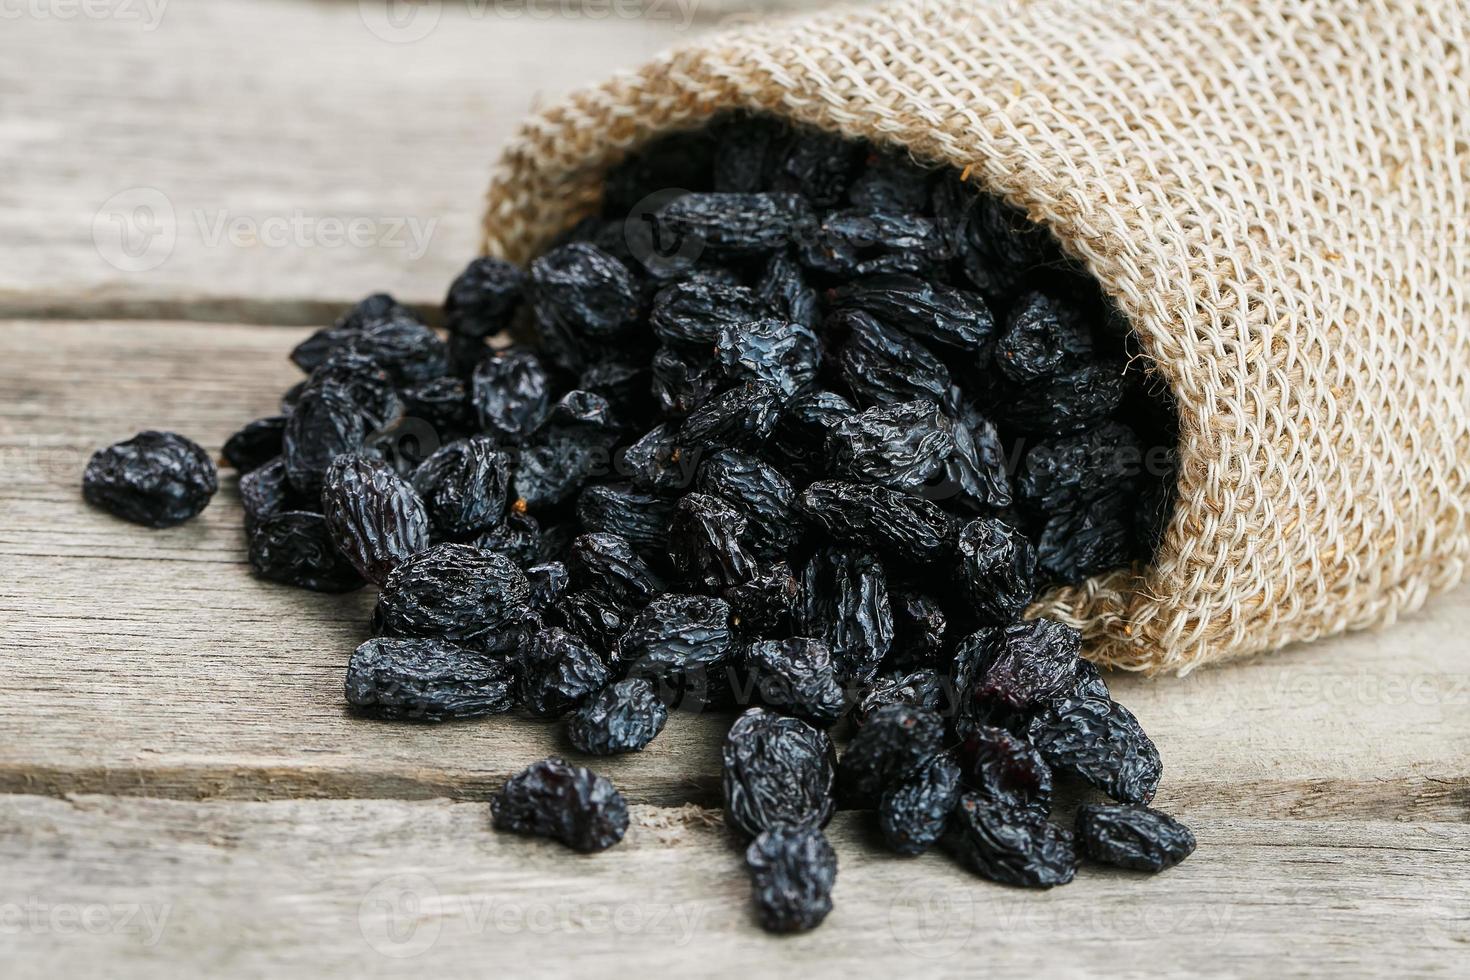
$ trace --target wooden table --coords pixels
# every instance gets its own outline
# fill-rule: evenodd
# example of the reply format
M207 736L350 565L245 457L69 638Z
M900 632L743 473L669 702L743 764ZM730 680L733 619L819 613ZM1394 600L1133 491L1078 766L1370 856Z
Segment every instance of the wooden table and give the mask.
M213 449L243 420L268 413L295 376L285 352L348 300L380 287L431 305L470 253L488 162L515 119L544 98L638 60L681 36L677 21L492 16L448 7L421 41L394 45L372 33L355 3L199 0L167 7L152 30L139 3L98 18L27 8L0 31L0 350L0 623L0 953L8 975L386 974L403 968L446 976L507 971L564 976L726 972L1063 974L1462 973L1470 942L1470 639L1470 588L1439 598L1386 633L1346 637L1183 678L1112 680L1160 744L1167 770L1159 802L1196 828L1200 850L1179 868L1151 880L1087 867L1072 886L1041 894L998 887L970 876L939 854L901 861L878 848L869 814L841 812L830 830L841 861L835 912L815 934L776 940L753 927L740 855L717 815L719 719L679 714L645 753L601 765L636 806L628 839L606 854L582 858L549 843L495 835L484 801L510 772L566 746L558 728L517 717L430 728L375 724L347 716L340 689L347 655L363 634L370 595L323 598L250 578L233 478L199 521L162 533L133 528L81 505L78 475L91 450L147 426L178 429ZM332 221L363 231L354 241L335 239Z

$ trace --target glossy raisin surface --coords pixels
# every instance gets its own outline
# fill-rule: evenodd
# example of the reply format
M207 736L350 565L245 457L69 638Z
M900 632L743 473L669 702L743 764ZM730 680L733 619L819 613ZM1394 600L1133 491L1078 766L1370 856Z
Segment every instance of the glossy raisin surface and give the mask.
M781 826L800 827L825 827L835 808L833 790L837 759L829 736L803 721L757 707L745 711L732 726L723 745L723 787L726 823L750 836Z
M214 463L199 445L177 434L150 430L97 452L89 460L82 479L83 495L87 502L127 521L153 528L171 527L194 517L206 507L218 488L218 478Z
M820 925L832 908L831 894L837 873L836 855L820 829L808 826L779 826L761 833L746 848L745 861L751 877L753 898L759 924L769 933L790 933L808 931Z
M507 711L514 705L513 672L505 660L441 640L375 638L360 645L349 660L346 683L346 699L356 710L379 717L429 722L475 717Z
M587 853L604 850L619 842L626 832L629 821L626 802L610 781L586 768L569 764L558 758L549 758L530 766L509 780L491 802L494 828L500 831L551 838L575 850Z

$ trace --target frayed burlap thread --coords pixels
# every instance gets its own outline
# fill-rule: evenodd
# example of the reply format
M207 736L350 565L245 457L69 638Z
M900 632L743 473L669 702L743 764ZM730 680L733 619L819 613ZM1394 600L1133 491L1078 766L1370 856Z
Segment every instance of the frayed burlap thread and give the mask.
M532 117L505 151L488 197L486 251L524 261L595 205L604 169L656 133L698 125L720 110L747 108L908 149L921 161L950 163L1046 225L1112 296L1135 329L1147 365L1174 394L1181 424L1177 510L1151 565L1046 594L1034 609L1082 627L1095 660L1130 669L1174 671L1390 621L1463 579L1470 548L1470 116L1470 8L1461 0L1197 0L992 2L968 0L888 5L748 28L703 39Z

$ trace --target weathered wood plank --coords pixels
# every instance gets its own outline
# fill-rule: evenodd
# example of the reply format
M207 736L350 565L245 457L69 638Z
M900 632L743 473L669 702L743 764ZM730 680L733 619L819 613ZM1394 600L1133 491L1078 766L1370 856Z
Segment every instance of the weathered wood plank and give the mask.
M380 801L182 802L91 797L0 796L0 909L8 969L22 975L189 975L385 975L405 968L438 976L483 975L488 963L533 976L606 977L610 968L656 975L761 974L868 975L1103 975L1458 974L1470 933L1470 828L1463 824L1339 823L1188 816L1202 842L1194 857L1155 878L1087 866L1070 886L1041 893L1005 888L974 878L938 853L904 861L878 851L867 815L840 814L828 831L841 861L833 911L822 929L796 938L764 936L752 923L738 845L708 810L637 807L626 841L598 856L580 857L552 843L495 834L483 804Z
M478 226L490 165L514 126L539 103L633 65L695 32L712 28L729 10L686 0L586 8L557 2L396 5L402 19L390 23L376 3L287 0L211 0L164 4L140 1L126 4L39 4L17 5L0 36L0 312L8 315L153 316L298 323L319 321L324 308L385 288L412 302L436 303L478 244Z
M344 712L340 685L347 655L363 635L372 596L324 597L256 581L247 573L233 479L197 522L161 533L135 528L83 506L76 486L89 451L146 426L177 428L214 449L241 421L271 411L278 393L297 377L284 354L306 331L290 328L54 321L0 326L0 453L0 549L6 572L0 591L7 668L0 676L0 790L52 794L82 791L182 797L274 798L304 796L485 797L507 774L550 752L568 750L554 726L513 717L435 728L371 723ZM1460 820L1470 814L1470 692L1463 667L1464 636L1470 629L1470 590L1460 590L1390 631L1349 637L1182 679L1113 678L1114 686L1157 738L1167 763L1163 802L1217 815ZM717 791L719 718L680 714L644 754L605 765L631 799L642 802L712 801Z

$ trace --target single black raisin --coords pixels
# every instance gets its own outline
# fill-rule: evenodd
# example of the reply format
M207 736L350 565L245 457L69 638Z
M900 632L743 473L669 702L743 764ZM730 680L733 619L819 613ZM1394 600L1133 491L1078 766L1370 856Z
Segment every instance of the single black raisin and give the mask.
M594 755L610 755L641 751L666 725L669 710L656 695L652 684L644 678L630 678L607 685L568 718L567 731L570 742L581 752Z
M411 485L380 460L358 455L344 455L335 459L325 474L322 491L322 510L334 543L368 581L382 584L400 563L429 546L429 518L423 502Z
M1028 734L1032 742L1054 769L1078 776L1119 802L1145 804L1152 801L1162 774L1162 764L1156 747L1129 710L1113 701L1088 697L1070 697L1052 701L1029 723Z
M803 721L755 707L742 714L730 729L723 746L723 785L726 823L751 837L779 826L819 828L826 825L835 807L833 788L836 766L835 752L829 736Z
M1022 806L976 792L962 794L943 842L961 864L977 874L994 881L1022 887L1047 888L1068 883L1075 875L1078 860L1071 832L1052 823L1036 807Z
M494 714L509 710L514 704L512 670L503 659L440 640L376 638L359 645L349 661L345 689L348 703L358 710L378 717L433 722Z
M753 898L761 927L771 933L793 933L811 930L821 924L832 908L831 894L837 871L836 855L821 830L808 826L779 826L762 832L747 847L745 858L751 877Z
M1078 809L1075 834L1083 855L1096 862L1134 870L1157 873L1180 863L1196 849L1195 835L1179 821L1159 811L1139 806L1125 805L1085 804Z
M494 826L497 830L554 839L575 850L588 853L604 850L619 842L626 832L629 820L626 802L610 781L583 767L571 765L558 758L548 758L530 766L509 780L491 802Z
M154 528L163 528L180 524L203 511L218 488L216 467L206 452L195 443L177 434L150 430L138 433L135 437L98 451L89 460L82 479L83 495L87 502L127 521Z

